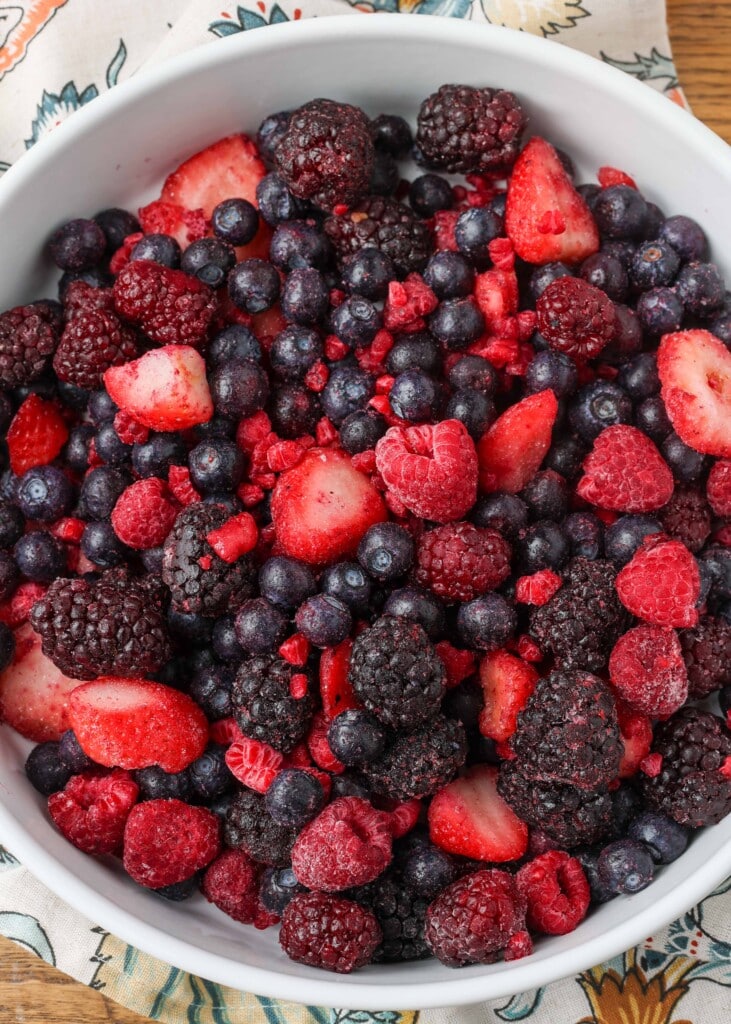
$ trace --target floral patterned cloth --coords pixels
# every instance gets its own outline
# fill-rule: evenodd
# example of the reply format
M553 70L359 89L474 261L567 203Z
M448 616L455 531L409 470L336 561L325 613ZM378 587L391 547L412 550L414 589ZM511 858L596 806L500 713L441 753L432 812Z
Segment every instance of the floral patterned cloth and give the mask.
M121 941L62 903L0 846L0 931L53 965L138 1012L170 1023L185 1020L206 1024L416 1024L487 1024L499 1021L527 1021L531 1024L727 1024L731 1019L731 879L667 929L610 962L550 986L472 1007L421 1011L411 1010L367 1011L299 1006L227 989L164 964ZM16 0L0 4L0 173L67 116L136 71L163 58L228 35L304 17L364 12L432 14L492 23L528 31L582 49L638 78L683 104L667 36L663 0L278 0L247 0L241 7L222 0L115 0L104 5L87 0Z

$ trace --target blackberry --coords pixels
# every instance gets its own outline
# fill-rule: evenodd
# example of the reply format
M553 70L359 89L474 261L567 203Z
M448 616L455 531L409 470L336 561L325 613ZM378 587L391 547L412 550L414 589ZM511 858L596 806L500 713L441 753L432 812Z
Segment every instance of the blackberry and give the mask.
M711 531L712 517L710 508L703 492L692 486L677 486L669 501L659 514L664 531L672 537L681 541L693 554L697 554L703 547Z
M29 305L8 310L0 315L0 387L10 388L28 384L41 376L55 350L59 340L59 331L56 324L43 308L36 305Z
M382 930L382 938L373 955L373 962L393 963L423 959L431 955L424 939L425 915L430 900L416 894L405 885L399 871L390 869L374 881L352 893L353 898L372 912Z
M519 152L521 136L526 124L526 117L517 99L512 93L496 89L444 84L421 104L417 120L416 144L426 165L452 172L480 172L513 166Z
M170 645L162 611L162 588L157 577L133 578L124 569L113 569L103 573L93 582L82 578L53 580L45 596L34 604L30 616L32 627L41 635L43 652L69 677L82 679L94 679L102 675L144 677L155 674L170 657Z
M230 518L225 508L216 504L193 503L181 511L165 542L164 548L162 578L170 590L174 605L181 611L215 617L235 610L253 594L256 572L252 556L245 555L232 562L224 562L205 539L210 532L222 526Z
M423 269L432 251L431 233L425 222L421 221L406 207L394 199L380 196L369 196L344 215L328 217L324 223L324 230L334 246L339 263L366 248L376 248L390 258L399 273L405 274Z
M540 680L518 717L516 730L511 741L520 771L529 779L575 786L581 789L594 790L616 778L623 750L614 699L608 685L586 671L554 671Z
M570 561L563 575L564 583L548 603L530 612L530 632L543 651L552 653L561 669L584 669L591 672L600 672L606 667L610 651L628 624L628 616L618 599L615 587L616 570L610 561L600 559L591 560L579 556Z
M690 697L697 699L704 698L713 692L731 684L731 625L722 618L705 615L694 628L680 631L680 639L688 675Z
M431 796L449 782L466 761L467 743L464 728L460 722L439 715L412 733L397 736L387 748L381 757L361 769L374 793L402 801L417 797Z
M564 848L569 849L579 845L596 843L606 837L612 832L612 801L605 787L592 792L561 783L532 781L523 775L518 764L513 761L505 761L501 763L498 781L498 792L519 817L532 828L539 828Z
M243 788L234 797L225 814L223 825L223 839L228 847L243 850L255 861L274 867L283 867L289 864L292 847L297 836L297 829L277 824L266 809L264 797L251 790Z
M355 639L352 651L349 678L355 692L365 707L388 726L406 732L414 730L436 714L445 691L446 675L444 667L426 633L418 624L402 618L383 616Z
M244 661L239 667L232 689L232 702L236 719L244 735L268 743L283 753L290 752L307 733L314 709L314 702L311 695L312 681L306 671L285 661L277 656L261 656ZM296 674L307 674L310 685L306 694L298 699L290 695L291 678Z

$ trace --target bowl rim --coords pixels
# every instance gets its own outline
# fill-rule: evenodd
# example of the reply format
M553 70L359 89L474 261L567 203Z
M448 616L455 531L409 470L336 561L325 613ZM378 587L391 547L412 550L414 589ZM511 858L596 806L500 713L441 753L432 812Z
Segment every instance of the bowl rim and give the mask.
M116 903L57 861L4 803L0 791L0 834L24 865L55 894L123 940L160 959L215 982L261 995L282 998L285 979L290 989L283 997L311 1005L356 1007L360 1009L425 1008L470 1004L512 995L550 983L604 961L630 948L702 899L731 872L731 843L716 851L688 879L641 912L589 940L573 956L570 973L556 975L555 958L516 960L497 973L480 974L464 969L448 981L401 983L359 983L358 979L312 971L312 977L286 976L275 969L263 969L193 946L183 939L166 933L164 954L160 949L160 932ZM353 33L376 45L381 38L397 36L433 41L446 35L466 46L496 48L521 60L604 85L621 100L651 116L671 133L680 133L731 184L731 151L726 143L688 112L630 76L582 52L513 29L438 16L385 14L366 18L360 15L314 18L268 26L266 32L244 32L167 59L154 68L148 68L83 107L19 158L0 180L0 218L5 205L11 203L27 176L51 161L57 150L73 146L75 138L93 131L95 126L141 96L153 93L158 86L252 53L282 52L283 48L349 40Z

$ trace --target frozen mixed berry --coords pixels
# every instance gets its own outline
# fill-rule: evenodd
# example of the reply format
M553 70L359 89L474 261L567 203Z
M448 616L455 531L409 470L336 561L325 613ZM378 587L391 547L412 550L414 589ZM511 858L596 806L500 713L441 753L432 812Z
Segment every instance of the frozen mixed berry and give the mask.
M597 871L599 879L607 891L613 894L632 894L640 891L648 886L654 877L654 861L649 849L645 844L634 839L621 839L609 844L600 852L597 863Z
M667 865L677 859L686 850L689 839L689 830L664 814L652 811L643 811L629 823L628 838L644 844L649 850L654 862Z
M339 973L348 973L370 962L382 936L381 930L373 913L352 900L319 893L296 894L284 909L279 942L291 960Z
M298 832L290 826L281 825L274 821L265 805L264 797L247 788L241 788L234 797L225 814L222 829L223 842L230 848L243 851L259 863L277 867L283 867L289 864L293 844Z
M132 249L130 253L130 262L137 260L149 260L172 269L180 268L181 258L181 250L177 240L168 234L160 233L150 233L142 236ZM183 268L186 273L195 273L189 266Z
M4 311L0 316L0 382L5 389L28 384L39 378L48 365L58 344L60 335L59 325L36 303Z
M331 803L299 833L292 850L292 867L299 880L310 889L326 892L342 891L371 881L383 872L392 859L392 836L389 818L385 812L377 810L366 801L356 797L338 798Z
M236 264L229 273L227 281L228 293L234 305L245 312L252 314L264 312L274 304L279 296L281 284L279 275L275 267L267 261L256 257L250 257Z
M286 272L307 267L324 269L331 259L331 248L327 238L320 230L313 220L296 220L280 223L275 229L269 246L269 258L276 268Z
M373 792L402 802L417 797L431 796L452 779L465 762L467 751L464 730L460 722L439 715L420 728L404 735L398 735L385 745L385 749L381 756L370 761L363 766L362 770Z
M687 673L691 697L701 699L716 691L731 684L731 623L721 617L708 615L701 618L697 626L680 632L680 643Z
M372 961L390 963L417 960L430 955L424 940L424 924L428 900L406 887L400 871L394 870L385 873L373 882L356 891L354 895L360 904L372 911L381 929L382 941L375 951Z
M376 248L391 260L399 273L422 270L432 252L431 236L426 224L415 217L409 209L390 197L371 196L360 202L345 214L329 216L324 223L324 231L331 240L341 266L348 257L356 254L367 248Z
M612 302L603 291L580 278L563 277L548 286L536 303L538 328L552 349L565 353L578 362L595 358L609 342L613 340L617 331L615 310Z
M392 591L383 606L384 614L408 619L419 624L431 640L438 640L443 637L446 627L446 610L442 601L432 592L411 586L407 586Z
M307 733L314 709L314 700L311 680L303 668L292 665L277 656L262 656L249 659L240 665L232 690L232 701L237 722L244 735L270 744L283 753L289 752ZM292 696L293 678L297 675L304 675L305 685L304 692L298 696Z
M100 225L94 220L79 218L67 222L59 227L53 234L48 243L49 252L56 265L63 270L75 272L91 269L103 258L107 244L107 239Z

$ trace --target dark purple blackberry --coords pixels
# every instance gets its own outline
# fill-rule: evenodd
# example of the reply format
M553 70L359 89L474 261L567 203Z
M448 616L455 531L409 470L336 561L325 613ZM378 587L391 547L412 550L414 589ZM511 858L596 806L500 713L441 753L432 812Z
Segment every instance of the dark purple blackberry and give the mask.
M374 149L368 117L358 107L325 99L317 99L300 107L291 114L286 130L279 140L275 153L276 165L294 195L300 198L310 200L326 210L339 203L352 204L367 190L374 164Z
M103 572L99 579L91 582L82 578L53 580L45 596L34 604L30 617L31 623L42 639L42 650L65 674L73 678L92 679L102 675L144 677L155 674L170 657L170 644L162 612L162 587L157 577L133 578L120 568Z
M365 707L388 726L406 732L414 730L436 714L445 691L446 677L444 666L421 626L405 619L382 615L371 627L360 634L354 642L351 659L349 678L355 692Z
M344 215L328 217L324 223L324 230L334 246L339 264L366 248L376 248L390 258L400 274L422 270L432 252L432 240L428 226L417 218L407 207L389 197L369 196Z
M645 799L650 806L668 815L680 824L696 828L717 823L731 811L731 778L722 771L731 754L731 735L720 717L696 708L684 707L667 721L660 724L656 728L652 750L662 756L662 766L659 774L653 778L643 776L641 780Z
M297 829L277 824L266 809L264 797L251 790L244 788L237 793L226 811L223 823L223 839L228 847L243 850L255 861L274 867L284 867L289 864L292 847L297 836Z
M213 722L232 715L231 691L233 680L233 669L228 666L217 664L203 665L196 669L187 690L189 694L203 710L209 720ZM243 650L240 657L244 657Z
M170 590L174 605L181 611L215 617L234 610L254 593L255 567L251 556L245 555L232 562L222 560L206 540L207 534L223 525L230 516L224 507L214 504L195 503L183 509L178 516L165 542L164 548L162 578Z
M277 656L251 658L240 665L232 690L232 702L236 719L244 735L268 743L283 753L290 752L307 733L314 709L314 701L310 692L312 684L304 696L297 698L290 695L291 678L296 674L308 674L306 670L292 665Z
M721 618L712 616L703 616L695 627L680 631L680 639L688 675L690 697L700 700L713 692L731 684L731 625Z
M583 790L570 785L551 782L537 782L524 776L517 761L502 761L498 779L498 792L520 818L532 828L539 828L564 848L570 849L576 846L598 842L611 834L613 824L611 799L605 787L592 791Z
M383 874L373 882L352 892L352 897L373 913L382 931L382 939L373 956L373 962L390 963L418 960L431 956L424 939L425 914L430 900L416 894L405 885L400 872L392 869Z
M530 632L543 651L552 653L559 667L567 669L584 669L591 672L600 672L606 667L609 655L616 641L627 626L629 619L617 596L615 585L616 571L611 562L603 559L590 560L582 556L571 560L563 574L564 580L562 587L546 604L533 610L530 617Z
M437 92L429 96L421 105L417 120L416 144L426 166L453 172L479 172L510 167L516 161L526 120L524 113L516 97L510 92L489 88L479 89L463 85L442 85Z
M362 771L374 793L401 801L405 801L415 797L431 796L449 782L466 761L467 743L464 728L460 722L438 715L416 731L395 737L380 758L363 766Z
M710 508L702 491L690 485L676 487L668 503L658 514L665 532L672 537L681 541L692 553L697 554L703 547L711 532L712 516Z
M60 335L58 327L41 306L29 305L12 309L0 314L0 387L11 388L28 384L41 376L57 346Z
M623 751L614 699L606 683L585 671L554 671L540 680L518 717L516 730L511 741L519 770L529 779L544 782L559 783L589 790L604 786L616 778Z

